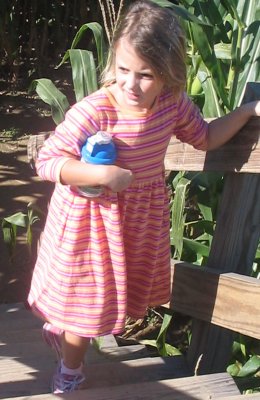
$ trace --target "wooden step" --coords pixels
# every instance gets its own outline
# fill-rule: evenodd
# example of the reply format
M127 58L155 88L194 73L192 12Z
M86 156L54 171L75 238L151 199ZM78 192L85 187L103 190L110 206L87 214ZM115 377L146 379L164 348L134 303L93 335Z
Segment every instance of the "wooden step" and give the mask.
M171 357L167 358L155 357L150 358L146 358L123 361L110 361L96 363L88 362L85 367L89 388L114 386L128 383L143 382L167 379L177 376L185 376L187 373L183 357ZM21 395L28 396L36 394L49 392L51 378L55 367L55 362L52 354L48 348L42 355L38 353L34 354L34 346L32 352L26 357L12 356L1 356L0 367L0 383L1 389L0 394L0 398L8 398ZM120 358L120 349L117 350Z
M51 378L56 365L55 357L50 348L43 343L41 336L42 323L20 304L0 305L0 324L1 328L0 339L0 399L21 396L28 396L47 393L49 392ZM165 361L158 357L151 357L151 352L144 346L138 345L118 347L115 339L111 334L102 339L99 351L92 345L87 353L86 362L86 374L90 377L91 387L135 382L139 380L141 374L145 371L143 381L150 379L164 379L174 376L177 372L183 376L187 373L183 358L179 357L174 362L176 372L173 373L172 362L169 358Z
M108 387L82 390L58 396L61 398L66 398L66 400L161 400L199 400L220 399L224 397L227 399L233 399L242 398L232 378L226 373L216 374L169 380L157 381L151 381L144 383L139 383ZM57 395L49 394L39 396L25 397L20 397L12 400L57 400Z
M114 337L110 335L102 339L100 350L91 345L87 354L85 369L87 380L86 389L65 395L66 399L77 400L85 399L92 400L134 400L173 399L188 400L218 398L226 396L239 396L239 391L232 378L227 374L216 374L212 375L187 377L189 373L184 358L180 356L163 358L152 356L146 347L139 345L118 347ZM50 381L56 365L54 354L43 342L41 336L42 323L20 304L0 306L0 399L46 400L51 399L56 400L57 396L49 393Z
M260 398L260 393L253 393L255 394L238 395L225 397L221 397L220 400L259 400Z

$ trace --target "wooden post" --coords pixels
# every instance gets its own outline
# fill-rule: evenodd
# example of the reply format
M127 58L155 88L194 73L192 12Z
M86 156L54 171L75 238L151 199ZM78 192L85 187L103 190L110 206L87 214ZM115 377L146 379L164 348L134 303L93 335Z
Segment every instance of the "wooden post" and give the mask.
M220 208L208 263L209 268L216 268L220 269L224 272L235 272L246 275L250 274L259 241L260 231L260 178L259 174L243 174L229 173L226 178ZM193 322L192 337L192 341L187 358L191 369L199 374L215 373L225 370L231 355L231 348L234 335L231 331L210 324L195 320ZM247 101L255 99L252 96L250 100L246 93ZM252 86L250 86L250 93L252 94Z

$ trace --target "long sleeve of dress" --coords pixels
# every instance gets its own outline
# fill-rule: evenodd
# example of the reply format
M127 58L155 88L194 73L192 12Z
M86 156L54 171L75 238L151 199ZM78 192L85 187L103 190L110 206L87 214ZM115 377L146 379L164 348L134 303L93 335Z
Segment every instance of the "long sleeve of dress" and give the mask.
M98 131L97 112L93 106L85 98L79 103L75 104L66 114L64 121L56 127L54 135L50 136L45 142L39 153L36 163L36 169L38 174L42 179L54 182L60 182L60 172L64 164L71 159L80 159L80 150L87 137Z
M178 103L178 111L176 117L176 125L174 131L175 134L178 139L183 142L188 143L197 149L202 150L207 150L208 142L208 124L202 117L198 108L188 97L186 93L183 93Z

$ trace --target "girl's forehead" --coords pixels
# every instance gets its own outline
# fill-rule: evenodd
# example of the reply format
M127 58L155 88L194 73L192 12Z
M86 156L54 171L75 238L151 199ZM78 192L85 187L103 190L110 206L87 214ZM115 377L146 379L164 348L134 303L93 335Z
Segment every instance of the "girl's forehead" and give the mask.
M125 63L132 63L137 64L135 65L141 67L144 69L151 69L151 65L139 54L135 48L127 38L121 38L118 42L115 49L116 61L119 61Z

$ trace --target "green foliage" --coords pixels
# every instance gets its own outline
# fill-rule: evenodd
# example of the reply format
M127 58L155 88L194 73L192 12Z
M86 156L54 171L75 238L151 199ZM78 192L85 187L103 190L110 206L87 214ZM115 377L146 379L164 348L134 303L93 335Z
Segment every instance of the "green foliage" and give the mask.
M79 43L87 29L90 29L93 33L95 38L97 57L100 69L102 69L104 64L104 43L103 30L100 24L96 23L90 23L82 26L77 33L72 43L71 49L67 50L58 68L69 59L72 71L72 77L76 101L80 101L84 97L98 89L97 67L95 61L94 55L92 51L79 49L75 49L75 46ZM54 84L51 80L43 78L32 81L29 90L32 91L36 91L40 98L51 107L52 118L57 125L64 120L65 114L69 107L69 102L67 98Z
M173 195L171 201L171 228L170 233L173 257L182 260L199 264L205 264L208 258L210 246L212 241L216 220L218 204L223 185L223 175L215 173L193 173L189 172L176 174L171 183Z
M4 241L7 246L9 253L10 260L12 263L15 252L17 233L18 228L25 229L26 241L30 252L31 248L33 239L33 234L32 227L35 223L39 221L39 216L43 214L40 209L36 207L30 202L27 207L27 213L18 212L2 219L2 223L1 223Z
M158 352L162 357L166 356L170 356L181 355L181 352L175 347L168 343L166 343L166 339L167 331L171 321L172 317L172 315L165 313L164 316L160 331L156 340L141 340L140 343L158 348Z
M188 38L188 74L187 89L188 93L201 108L205 117L213 117L220 116L237 107L241 103L246 83L260 81L260 65L259 61L260 53L260 4L258 0L180 0L179 7L169 1L153 0L163 6L173 8L176 14L180 16Z
M73 40L71 45L71 49L75 49L76 47L80 42L85 34L85 32L89 29L91 30L94 36L96 46L97 58L97 63L102 71L105 66L105 56L106 48L104 39L103 30L102 26L99 23L93 22L90 23L84 24L84 25L80 27ZM61 62L58 66L58 67L68 60L70 50L67 50Z
M43 78L39 79L33 81L30 87L30 91L35 90L41 99L46 103L50 105L53 119L56 124L58 124L63 121L65 114L69 107L69 103L66 96L59 90L56 87L51 80Z
M15 140L18 136L19 138L20 130L20 129L11 126L7 129L5 129L1 130L0 136L0 140L2 141Z
M172 221L170 233L171 239L171 245L174 246L175 251L174 252L174 258L181 258L183 247L183 236L185 223L186 215L184 210L186 202L186 195L188 187L191 181L184 177L182 172L177 175L178 181L175 179L173 182L173 186L175 183L175 190L174 201L172 201L171 214L171 221Z
M232 354L232 358L230 364L227 369L227 372L236 379L237 384L241 390L247 393L251 393L255 391L260 391L260 368L259 341L242 335L241 335L233 342Z

